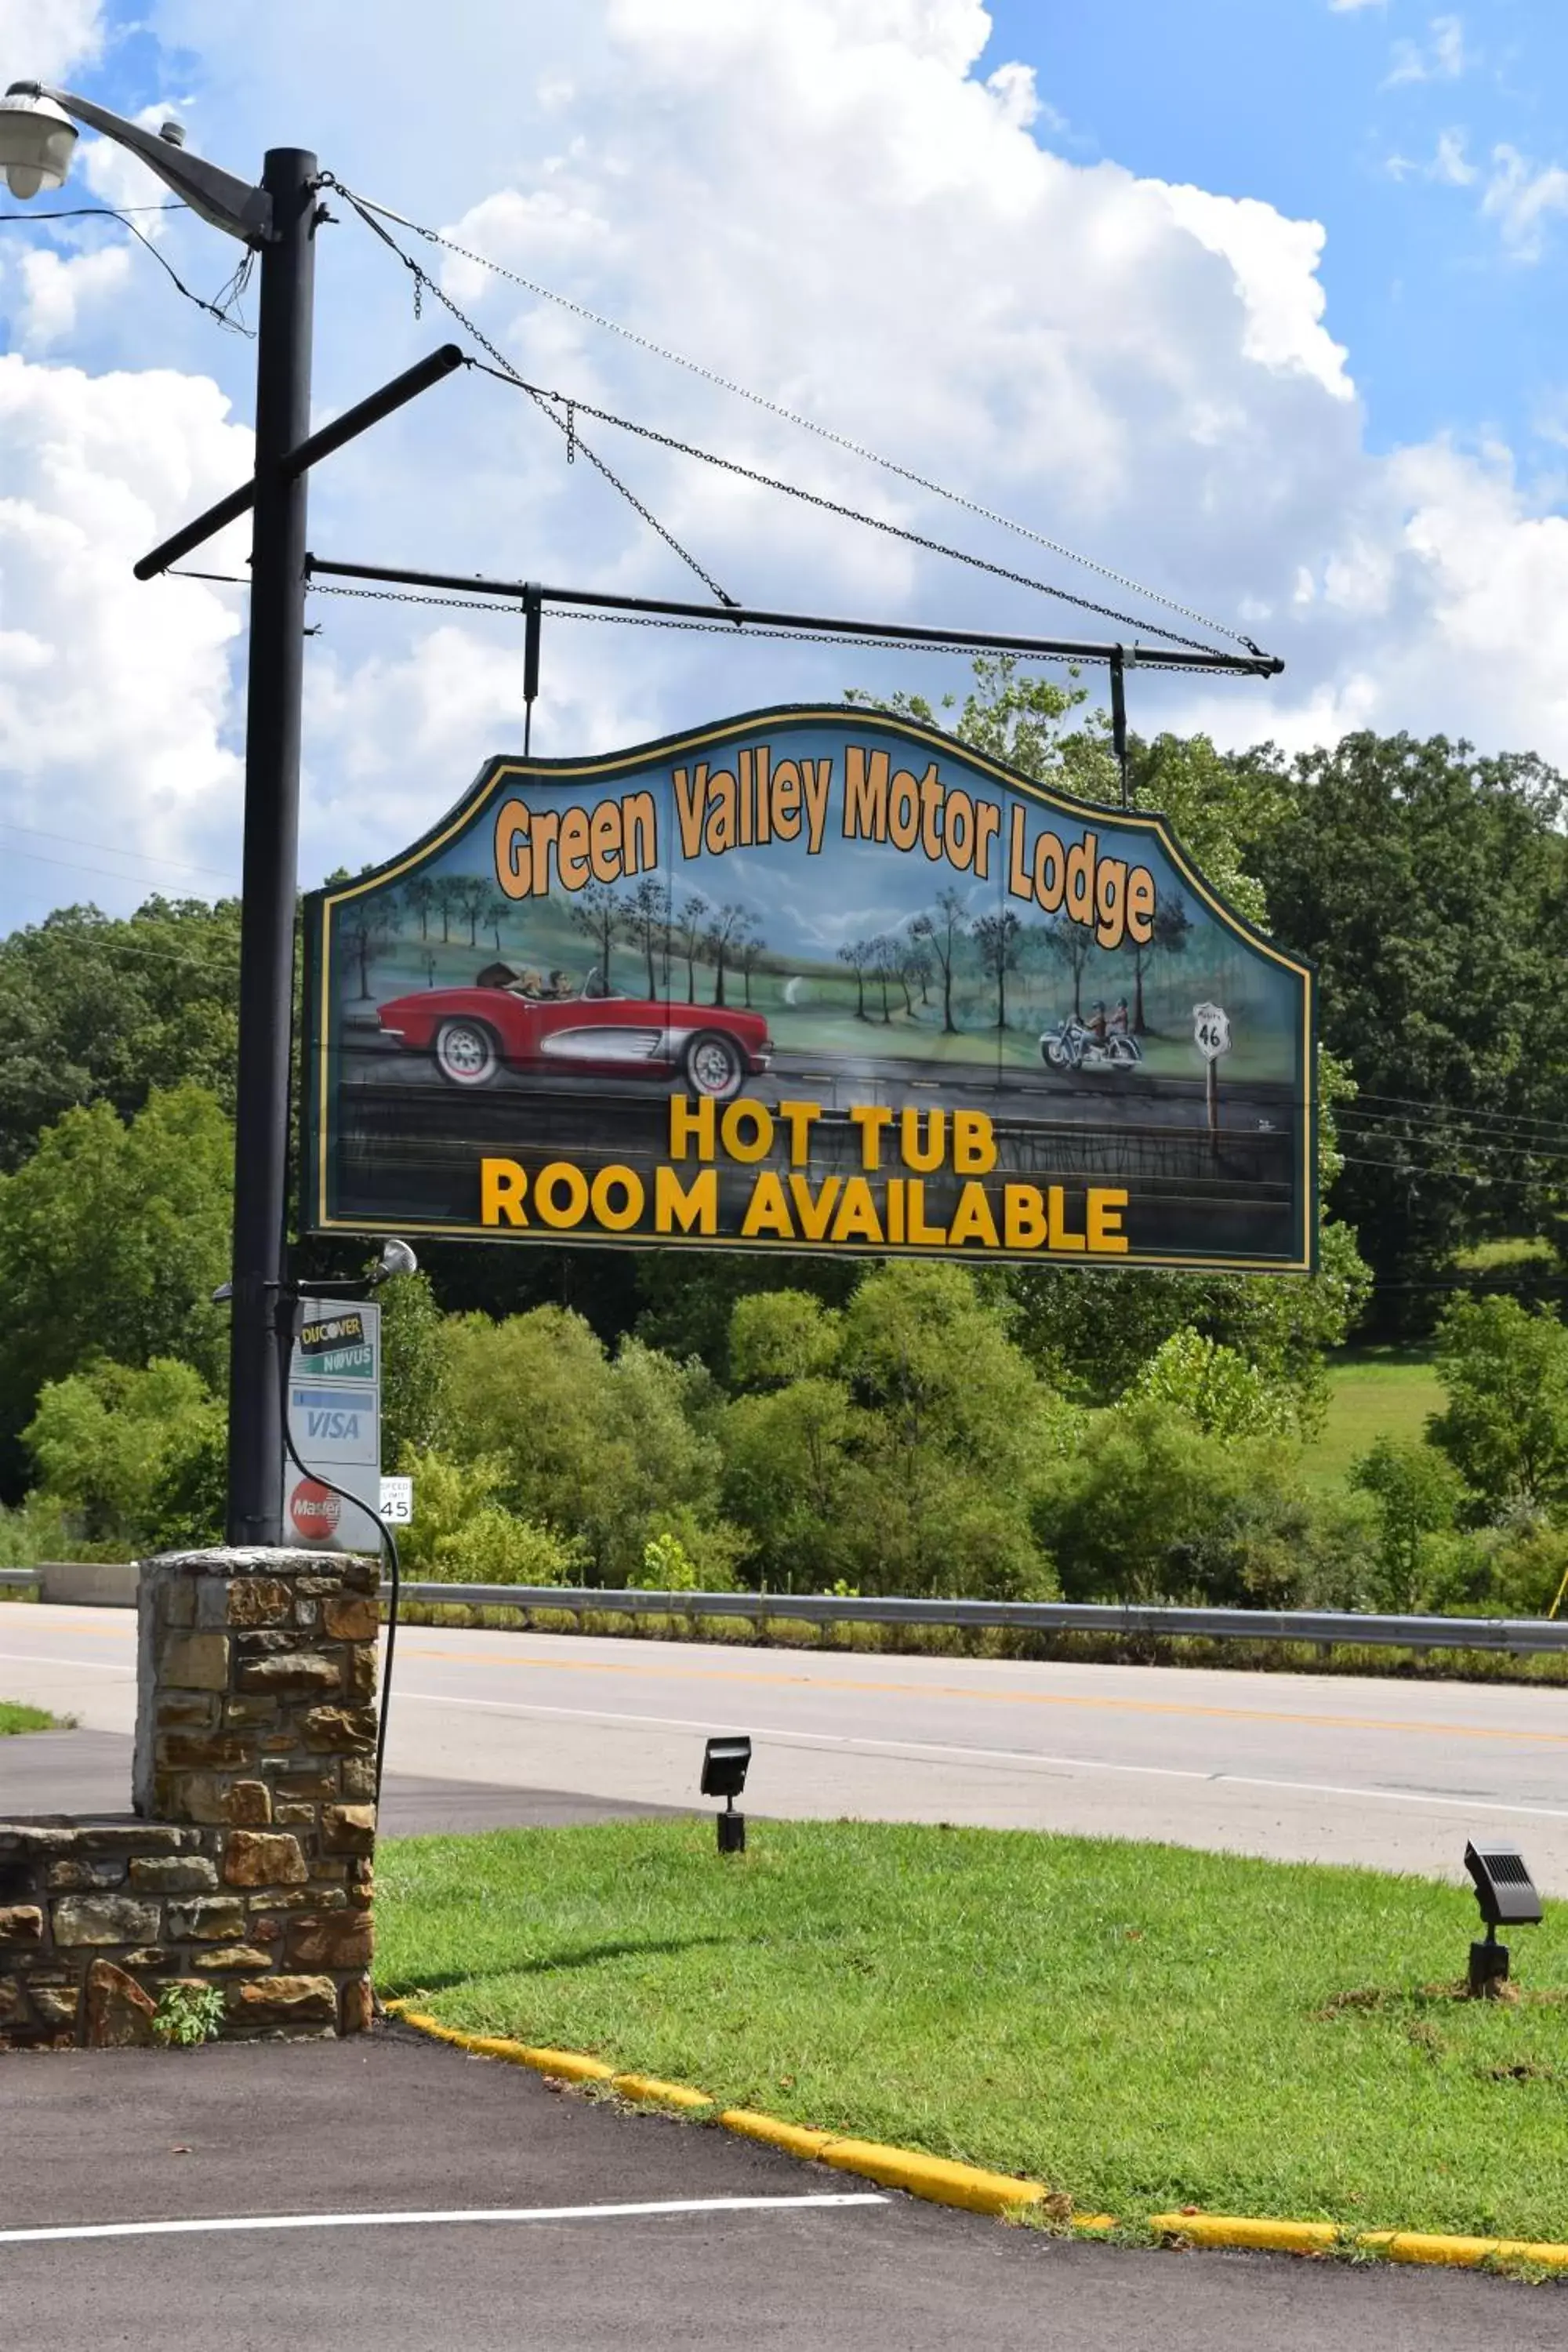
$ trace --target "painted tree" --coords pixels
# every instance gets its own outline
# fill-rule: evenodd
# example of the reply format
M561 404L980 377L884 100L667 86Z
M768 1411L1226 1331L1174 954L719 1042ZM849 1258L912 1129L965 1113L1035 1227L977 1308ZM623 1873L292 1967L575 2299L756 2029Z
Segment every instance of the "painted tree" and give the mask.
M462 914L464 882L462 877L449 875L436 878L434 885L434 903L441 914L443 944L450 944L452 919L456 915L460 919Z
M464 877L458 880L454 894L457 911L468 927L470 948L477 950L479 924L485 916L490 893L485 880L478 877Z
M1089 926L1076 922L1063 912L1054 918L1046 929L1047 952L1070 975L1073 995L1072 1011L1074 1019L1082 1019L1082 978L1095 950L1094 933Z
M410 912L418 918L421 942L427 941L430 914L437 898L437 884L429 875L418 875L404 885L402 894L404 903Z
M688 980L687 1003L695 1003L695 963L705 946L710 913L708 903L701 897L691 896L683 900L679 915L671 923L672 950L685 961Z
M746 1009L752 1008L752 982L765 951L765 943L760 932L754 929L742 942L736 959L737 967L742 975Z
M752 928L752 919L747 910L737 902L727 902L713 911L707 926L705 945L715 968L714 1006L721 1007L726 1003L725 979L727 967L734 963L743 942Z
M883 934L876 937L870 943L872 973L879 988L882 1025L890 1025L889 982L898 980L901 961L900 944L890 935Z
M595 962L606 992L609 987L612 950L622 925L623 903L609 886L592 880L573 898L571 913L573 922L594 944Z
M1133 948L1134 998L1131 1022L1136 1034L1146 1034L1144 981L1159 957L1184 953L1192 924L1184 902L1178 894L1157 891L1152 932L1149 940Z
M668 988L668 963L671 929L671 894L669 885L652 875L640 878L623 908L622 936L645 959L647 995L651 999L662 992L656 964L661 955L665 961L663 986Z
M837 960L850 968L854 973L857 989L856 1018L864 1022L868 1018L865 1005L865 974L872 961L873 943L868 940L846 942L837 951Z
M398 908L390 900L372 898L356 901L347 913L341 934L347 954L359 970L359 1000L367 1000L371 997L370 969L399 935Z
M997 1002L996 1029L1000 1032L1006 1028L1006 986L1008 974L1016 969L1019 961L1022 924L1011 908L976 918L971 928L978 950L984 972L995 983Z
M491 890L487 893L480 919L484 926L490 931L496 950L500 954L502 943L500 927L510 915L511 902L498 891Z
M941 975L944 1034L955 1034L956 1028L952 1014L952 985L957 946L966 929L967 916L963 895L952 887L938 892L933 908L913 917L909 927L912 937L921 943L922 951L930 953Z

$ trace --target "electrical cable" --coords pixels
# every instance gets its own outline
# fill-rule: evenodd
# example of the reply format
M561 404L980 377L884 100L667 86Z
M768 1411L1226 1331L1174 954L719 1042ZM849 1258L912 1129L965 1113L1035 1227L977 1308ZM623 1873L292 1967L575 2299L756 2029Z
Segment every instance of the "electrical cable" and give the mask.
M379 1811L384 1757L393 1661L396 1636L400 1591L400 1559L394 1531L379 1512L374 1515L382 1550L389 1566L390 1595L385 1636L375 1756L375 1801ZM289 1425L289 1393L292 1370L293 1334L279 1328L278 1337L281 1373L280 1422L286 1453L301 1476L322 1486L361 1512L366 1508L363 1499L339 1485L322 1471L310 1467L299 1455ZM291 1314L299 1306L299 1292L290 1293Z
M246 289L254 262L254 252L248 247L214 301L194 293L131 215L133 211L143 213L188 210L183 204L174 203L134 207L85 206L38 214L9 212L0 214L0 224L95 216L111 219L129 231L156 260L181 294L226 330L254 340L254 332L232 310Z
M468 261L686 371L762 410L984 520L1029 541L1100 577L1256 654L1260 650L1251 638L1135 580L949 488L435 231L333 182L346 199L359 208L395 222L434 245Z

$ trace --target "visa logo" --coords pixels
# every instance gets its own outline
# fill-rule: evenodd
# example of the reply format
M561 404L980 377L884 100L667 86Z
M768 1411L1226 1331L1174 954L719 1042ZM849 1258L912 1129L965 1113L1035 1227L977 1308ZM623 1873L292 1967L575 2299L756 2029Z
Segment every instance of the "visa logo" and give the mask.
M306 1414L307 1434L311 1439L343 1440L357 1439L360 1433L360 1416L357 1412L321 1409L310 1411Z

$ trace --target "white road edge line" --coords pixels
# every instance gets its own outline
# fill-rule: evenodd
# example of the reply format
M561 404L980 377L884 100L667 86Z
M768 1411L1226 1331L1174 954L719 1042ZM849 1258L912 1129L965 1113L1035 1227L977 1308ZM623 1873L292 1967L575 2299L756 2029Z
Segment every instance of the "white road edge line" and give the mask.
M248 2231L498 2223L515 2224L887 2205L890 2199L876 2191L767 2197L740 2197L525 2209L476 2209L220 2217L0 2230L0 2245Z
M1074 1772L1105 1772L1173 1779L1214 1786L1247 1787L1316 1795L1333 1794L1372 1801L1568 1821L1568 1809L1519 1804L1482 1798L1342 1784L1322 1784L1190 1768L1165 1767L1032 1751L880 1739L864 1736L816 1734L759 1727L749 1725L753 1739L808 1749L883 1753L898 1757L961 1757L1001 1769L1021 1766ZM712 1722L479 1699L394 1687L394 1704L400 1700L527 1717L541 1716L678 1732L711 1731Z

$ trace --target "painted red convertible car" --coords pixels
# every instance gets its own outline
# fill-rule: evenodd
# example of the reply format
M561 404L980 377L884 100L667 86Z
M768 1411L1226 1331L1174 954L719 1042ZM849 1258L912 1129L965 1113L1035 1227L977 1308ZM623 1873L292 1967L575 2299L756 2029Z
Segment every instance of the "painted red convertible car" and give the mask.
M416 992L388 1002L377 1009L381 1030L407 1051L431 1054L442 1076L454 1086L471 1088L489 1085L502 1068L533 1075L558 1070L610 1076L626 1073L679 1076L695 1095L723 1101L737 1095L748 1076L766 1073L774 1052L764 1016L749 1011L616 995L605 992L595 972L580 992L562 974L542 975L500 964L486 967L471 987Z

